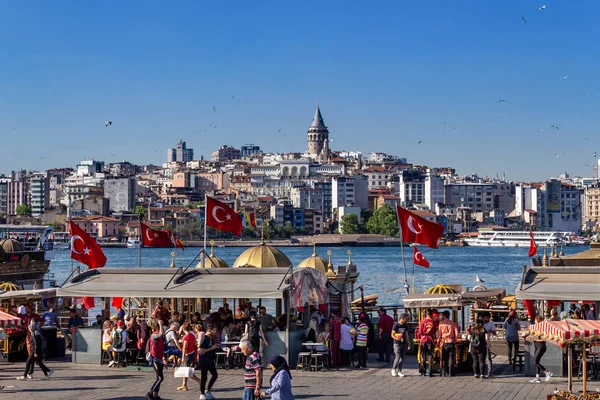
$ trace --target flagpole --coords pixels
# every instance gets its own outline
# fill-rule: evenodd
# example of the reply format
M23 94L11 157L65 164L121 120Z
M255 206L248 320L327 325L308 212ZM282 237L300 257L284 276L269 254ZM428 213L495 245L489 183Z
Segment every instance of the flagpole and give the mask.
M143 240L141 222L141 218L139 214L138 215L138 221L139 241L140 242L138 248L138 268L141 268L142 266L141 255L141 248L143 244Z
M73 258L70 258L70 271L72 275L74 270ZM71 223L71 219L69 217L68 222L69 230L69 235L71 238L72 234L70 224ZM70 248L69 247L70 255L71 257L71 246L72 248L71 240L69 240Z
M202 261L202 266L204 269L205 265L205 261L207 242L207 209L208 211L207 204L207 196L205 191L205 196L204 201L205 205L205 209L204 230L203 244Z
M399 228L400 238L401 249L402 261L404 273L404 287L406 290L407 294L411 293L410 292L410 288L408 283L406 266L405 262L405 258L403 242L403 237L402 226L400 222L397 203L396 202L397 220Z
M413 293L416 293L415 276L415 267L414 258L413 256L413 261L412 268L413 266L412 277L412 283Z

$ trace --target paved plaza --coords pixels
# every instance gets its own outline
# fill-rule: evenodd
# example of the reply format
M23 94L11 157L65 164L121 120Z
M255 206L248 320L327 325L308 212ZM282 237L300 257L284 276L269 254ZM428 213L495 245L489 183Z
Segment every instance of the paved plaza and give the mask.
M343 369L323 372L293 372L293 390L297 399L349 399L356 400L379 399L417 399L421 400L474 399L506 400L511 399L546 400L546 395L557 389L565 389L567 382L564 378L553 379L547 384L543 383L537 384L529 383L529 378L513 373L503 357L497 357L495 367L498 375L490 379L480 380L466 374L450 378L424 378L419 376L414 356L407 359L406 378L391 377L389 364L372 361L377 355L370 354L371 361L368 370ZM36 365L35 381L18 381L14 378L22 372L25 363L12 363L0 362L0 385L8 386L0 394L0 400L22 399L79 399L143 399L154 379L154 374L151 369L137 370L133 367L117 369L96 365L77 365L66 362L50 362L46 364L56 372L50 380L40 380L41 374ZM243 378L241 370L219 370L219 378L213 391L217 399L241 399ZM195 399L199 398L199 390L192 380L188 385L189 392L176 392L182 380L173 378L172 370L167 370L160 394L164 400ZM600 388L600 382L590 382L587 389L595 391ZM269 384L270 370L265 375L265 387ZM575 389L580 389L580 381L576 381Z

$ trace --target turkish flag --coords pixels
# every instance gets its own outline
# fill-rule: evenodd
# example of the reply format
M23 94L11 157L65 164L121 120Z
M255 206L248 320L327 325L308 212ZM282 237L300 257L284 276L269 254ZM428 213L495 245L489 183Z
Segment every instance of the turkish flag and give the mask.
M206 225L221 231L232 233L240 237L242 233L242 221L238 214L226 204L207 196L206 201Z
M123 305L123 297L113 297L112 299L111 306L117 308L122 307Z
M88 310L95 307L95 302L94 297L83 297L83 306Z
M171 238L171 232L168 230L153 230L143 223L140 223L141 227L142 237L142 243L144 247L172 247L173 245Z
M102 250L94 238L81 229L78 225L69 220L70 234L70 257L73 259L86 265L90 268L100 268L104 266L107 260Z
M537 245L534 239L533 233L530 229L530 240L529 257L532 257L536 255L537 253Z
M439 241L443 234L444 226L435 222L429 221L412 213L404 208L397 206L397 213L398 221L401 233L401 241L423 244L431 248L439 248Z
M184 251L184 245L182 241L175 236L177 235L172 234L171 238L172 242L175 247Z
M413 256L413 262L414 264L428 268L430 267L430 263L426 260L422 254L417 248L416 246L412 248L414 249Z

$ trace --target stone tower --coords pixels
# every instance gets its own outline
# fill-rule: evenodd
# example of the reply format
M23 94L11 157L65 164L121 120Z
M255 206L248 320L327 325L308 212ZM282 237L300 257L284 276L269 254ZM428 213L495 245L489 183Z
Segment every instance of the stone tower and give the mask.
M308 129L307 135L308 147L308 152L311 158L318 160L323 153L324 149L328 143L328 137L329 133L328 129L325 125L320 110L318 102L316 110L311 126Z

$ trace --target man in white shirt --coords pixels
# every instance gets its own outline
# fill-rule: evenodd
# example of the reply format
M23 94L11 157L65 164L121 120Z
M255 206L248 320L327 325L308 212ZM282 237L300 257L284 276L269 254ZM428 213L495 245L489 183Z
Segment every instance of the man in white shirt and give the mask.
M178 359L182 357L181 346L179 342L177 333L179 329L179 324L174 322L169 327L165 334L165 342L166 346L165 350L165 354L167 358L170 356L174 356L175 365L176 363L177 365Z
M488 372L487 377L489 378L492 374L492 363L491 340L491 336L497 336L495 324L490 320L491 316L489 312L482 313L482 318L484 322L484 327L488 334L488 347L486 363L488 367Z
M344 366L348 365L352 359L352 352L354 347L354 343L353 341L355 329L352 326L348 318L344 318L343 324L340 326L341 332L340 337L341 335L340 345L342 364Z

